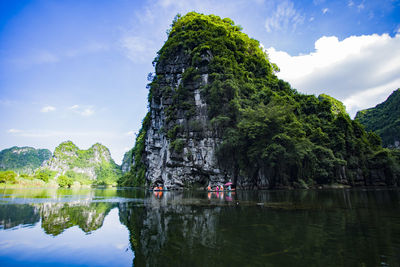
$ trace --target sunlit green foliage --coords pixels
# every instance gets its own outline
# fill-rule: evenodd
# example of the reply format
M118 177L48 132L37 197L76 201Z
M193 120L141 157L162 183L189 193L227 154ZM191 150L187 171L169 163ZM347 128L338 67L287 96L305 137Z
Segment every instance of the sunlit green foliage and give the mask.
M17 174L13 171L0 171L0 183L15 183L16 181Z
M57 182L60 187L71 187L73 183L73 179L69 177L66 175L61 175L57 178Z
M334 115L338 115L339 113L346 114L347 114L345 107L342 102L330 96L325 94L322 94L318 96L318 99L321 101L328 101L331 106L331 110Z
M37 179L39 179L47 183L52 179L54 178L57 172L45 169L41 170L37 170L35 173L34 177Z
M89 176L83 173L78 173L71 170L67 170L64 175L69 178L72 182L78 182L82 185L90 185L93 183L93 179L92 181Z
M121 176L121 172L120 170L115 168L112 163L106 162L102 162L103 163L95 168L96 175L97 173L97 178L95 182L98 185L116 185L117 183L117 179Z

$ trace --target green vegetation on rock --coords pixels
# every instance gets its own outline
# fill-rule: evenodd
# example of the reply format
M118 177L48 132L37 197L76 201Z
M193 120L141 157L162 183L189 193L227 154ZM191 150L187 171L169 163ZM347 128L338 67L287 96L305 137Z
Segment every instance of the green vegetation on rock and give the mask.
M131 168L129 172L125 173L118 181L119 186L145 186L145 179L146 167L142 159L142 157L145 151L145 139L148 127L150 126L150 115L148 112L143 120L142 124L142 128L140 130L136 140L135 145L132 152L132 156L134 157L134 164Z
M286 82L277 78L275 72L279 70L277 66L271 63L257 40L251 39L230 19L191 12L182 17L178 16L172 23L167 40L154 61L156 74L149 86L149 104L159 102L164 95L173 101L165 108L166 124L163 129L170 143L170 152L180 153L186 145L185 136L194 129L174 124L179 114L184 114L188 119L195 115L195 99L190 85L202 79L202 75L207 74L207 82L201 89L201 96L206 100L209 123L205 126L222 140L216 152L219 163L233 178L235 184L239 178L243 184L259 187L259 177L267 177L269 187L316 185L321 184L375 185L379 184L398 185L400 177L398 162L392 152L381 148L376 135L366 132L359 122L350 118L341 102L327 95L316 96L300 94ZM121 184L142 184L146 171L146 164L143 160L146 133L150 125L149 113L144 120L134 149L135 155L135 166ZM176 62L177 57L185 59L186 64L177 88L173 90L165 84L165 78L158 69L167 67L169 62ZM164 69L162 73L168 73L168 69Z
M108 148L98 143L95 144L86 150L81 150L72 141L66 141L57 146L51 159L41 168L40 172L47 172L51 171L56 174L49 179L51 179L60 175L65 176L57 179L57 183L61 186L71 186L75 181L81 185L116 185L117 180L121 175L121 171L119 166L112 159Z
M34 170L40 167L44 161L48 160L52 156L51 152L47 149L37 149L30 147L17 147L15 146L8 149L5 149L0 152L0 170L10 170L14 171L18 173L26 173L33 174Z
M388 97L386 101L372 108L367 109L357 112L355 119L359 120L360 123L363 124L368 131L374 131L381 137L383 145L386 147L391 147L396 146L397 141L397 147L400 147L400 89L397 89Z

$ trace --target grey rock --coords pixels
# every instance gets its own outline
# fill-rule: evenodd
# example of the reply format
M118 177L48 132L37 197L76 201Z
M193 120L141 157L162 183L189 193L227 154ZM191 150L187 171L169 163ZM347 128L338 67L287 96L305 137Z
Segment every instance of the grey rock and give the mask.
M156 74L162 79L158 82L170 88L171 94L162 94L154 95L150 106L151 120L145 141L145 155L144 160L147 167L146 177L148 185L161 184L168 188L177 189L197 183L204 186L220 184L224 183L227 179L225 172L219 167L216 155L216 150L221 141L215 132L209 130L208 127L209 122L206 102L201 95L201 88L208 83L208 78L207 69L204 69L200 81L182 84L182 75L189 65L188 58L183 55L179 55L174 59L165 64L159 63L156 68ZM176 118L171 121L167 121L166 109L173 103L173 96L179 86L186 86L186 90L191 94L191 103L195 109L194 115L188 118L185 110L178 110ZM177 138L185 141L183 152L179 153L170 148L172 141L168 138L166 133L168 129L171 129L178 124L184 130L178 134ZM212 57L211 53L207 53L203 59L209 61Z

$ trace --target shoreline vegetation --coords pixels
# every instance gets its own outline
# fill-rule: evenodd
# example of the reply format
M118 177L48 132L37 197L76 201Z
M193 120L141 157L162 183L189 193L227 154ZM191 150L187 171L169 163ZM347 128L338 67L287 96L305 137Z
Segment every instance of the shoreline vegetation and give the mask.
M99 183L96 181L77 181L65 175L60 175L55 178L56 172L48 171L38 171L31 175L23 173L19 174L11 170L6 171L0 171L0 188L32 188L36 187L57 188L80 188L103 187L115 187L117 186L116 182L112 183Z
M99 184L94 182L90 184L88 183L81 183L77 181L73 181L72 183L63 181L64 179L64 175L60 175L61 179L54 179L54 177L50 180L46 182L43 173L36 174L32 175L22 174L18 174L13 171L0 171L0 189L27 188L69 188L73 189L94 188L126 188L123 186L117 185L117 183L109 184ZM311 186L305 185L291 186L271 188L253 188L250 190L276 190L299 189L343 189L360 188L360 186L353 186L336 183L331 184L317 185ZM208 191L201 187L189 187L187 188L182 188L179 190L167 190L170 191L195 190ZM134 186L131 188L140 188L147 189L145 186ZM244 189L238 188L240 190L249 190L248 188Z

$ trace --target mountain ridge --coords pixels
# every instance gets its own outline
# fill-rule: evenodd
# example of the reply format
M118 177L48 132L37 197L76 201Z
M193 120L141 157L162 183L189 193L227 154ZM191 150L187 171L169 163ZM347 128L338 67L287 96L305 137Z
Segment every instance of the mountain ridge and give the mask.
M400 88L393 91L384 102L378 104L374 107L363 110L357 112L355 119L359 119L360 123L364 125L366 129L370 131L374 131L381 137L383 145L387 147L395 147L400 148Z
M48 160L52 155L51 151L47 149L36 149L32 147L26 146L22 147L14 146L13 147L1 150L0 153L0 170L4 171L11 170L17 172L28 173L30 174L34 172L34 170L40 167L44 161Z

